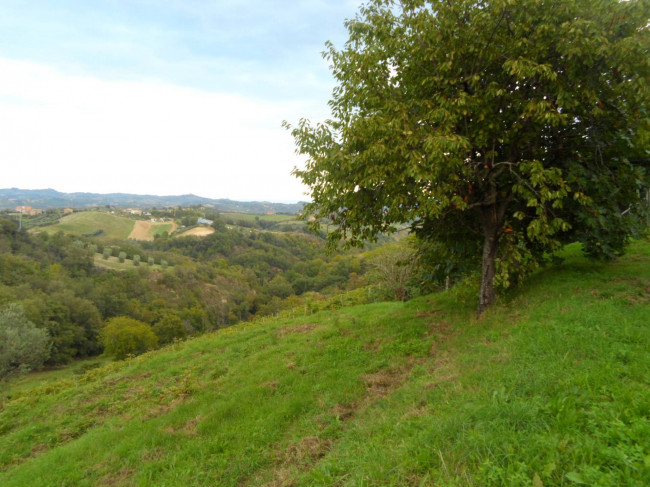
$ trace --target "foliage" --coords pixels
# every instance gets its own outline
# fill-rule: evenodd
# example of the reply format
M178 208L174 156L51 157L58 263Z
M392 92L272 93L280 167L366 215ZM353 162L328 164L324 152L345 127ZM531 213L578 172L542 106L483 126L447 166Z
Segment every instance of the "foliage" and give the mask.
M183 339L187 337L187 332L180 317L175 313L167 313L154 323L152 327L153 331L159 339L160 344L165 344L170 343L176 339Z
M112 254L107 260L95 253L94 238L55 234L18 232L17 223L0 218L0 306L10 303L21 303L30 322L47 331L52 340L52 349L46 365L68 364L73 360L101 353L104 348L98 334L104 320L124 315L154 326L166 313L179 316L186 334L196 335L258 316L273 314L304 304L308 292L318 291L318 299L361 285L366 267L362 257L356 253L325 255L323 242L307 234L289 234L246 232L226 228L206 238L159 239L151 242L103 241L98 250ZM121 253L125 256L145 255L162 266L134 266L129 262L120 264L117 257ZM184 333L177 329L173 336L182 337Z
M102 342L104 346L105 353L119 359L123 359L129 355L137 355L153 349L158 345L158 338L152 329L149 325L140 321L127 317L116 317L108 320L100 333Z
M369 262L370 267L369 276L370 283L377 285L381 291L387 295L389 299L394 299L398 301L404 301L411 297L413 288L415 287L416 273L415 262L415 252L407 245L397 245L384 248L377 250Z
M314 126L304 119L292 130L299 152L308 156L306 168L294 171L311 190L312 200L303 215L316 217L310 228L317 230L326 222L336 227L327 235L331 245L341 240L355 246L406 221L425 241L438 242L459 261L482 266L478 313L494 302L496 275L504 286L535 268L546 252L558 250L563 243L579 239L588 255L605 258L616 257L643 223L640 193L650 185L647 172L650 137L648 112L650 65L648 54L650 5L647 1L583 0L535 2L504 0L451 2L371 0L347 26L350 38L340 51L330 44L326 54L338 83L331 101L332 119Z
M19 306L12 304L0 311L0 380L16 372L22 373L41 367L50 354L50 340L47 331L38 328L26 318L23 309Z

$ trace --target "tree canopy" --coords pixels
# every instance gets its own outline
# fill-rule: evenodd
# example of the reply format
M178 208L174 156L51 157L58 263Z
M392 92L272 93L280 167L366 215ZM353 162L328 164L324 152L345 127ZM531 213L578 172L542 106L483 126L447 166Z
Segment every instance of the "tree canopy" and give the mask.
M328 236L331 243L355 245L407 222L419 236L444 248L450 259L474 261L481 270L479 315L495 300L495 280L504 284L535 266L546 253L569 241L581 241L586 254L607 259L621 253L630 237L643 226L643 192L648 186L649 145L648 88L650 61L648 30L650 3L646 0L548 0L533 2L522 0L474 1L370 0L347 25L350 38L340 51L329 43L325 53L337 83L330 102L332 119L315 125L304 119L291 128L299 153L308 156L305 168L293 171L311 190L312 202L306 206L305 216L315 216L314 230L325 220L336 228Z

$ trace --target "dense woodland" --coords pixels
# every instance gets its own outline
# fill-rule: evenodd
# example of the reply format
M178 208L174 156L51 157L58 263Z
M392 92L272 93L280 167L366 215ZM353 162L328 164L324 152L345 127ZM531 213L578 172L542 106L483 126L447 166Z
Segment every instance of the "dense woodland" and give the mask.
M17 305L37 328L46 330L52 342L46 365L64 364L74 359L103 353L107 329L119 329L125 318L146 325L148 334L156 335L144 349L260 316L269 315L363 285L368 263L361 252L325 253L323 239L301 232L262 232L260 222L253 220L248 228L231 228L215 215L207 215L214 218L215 234L202 238L161 236L150 242L108 241L90 237L20 231L16 222L7 218L0 219L0 308ZM115 256L119 252L129 260L139 255L144 264L120 271L104 269L95 265L94 260L107 249ZM166 262L165 269L156 270L145 264L150 259ZM194 219L193 209L180 217ZM115 356L124 355L118 350L113 350Z

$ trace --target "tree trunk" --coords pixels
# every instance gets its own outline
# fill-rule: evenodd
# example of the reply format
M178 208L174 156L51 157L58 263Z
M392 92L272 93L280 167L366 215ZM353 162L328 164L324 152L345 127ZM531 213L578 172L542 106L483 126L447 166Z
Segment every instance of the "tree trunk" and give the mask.
M481 215L484 237L484 241L482 259L482 267L477 314L479 318L485 310L495 302L495 291L494 280L496 273L496 260L498 249L499 234L500 228L499 220L495 206L490 206L481 208Z

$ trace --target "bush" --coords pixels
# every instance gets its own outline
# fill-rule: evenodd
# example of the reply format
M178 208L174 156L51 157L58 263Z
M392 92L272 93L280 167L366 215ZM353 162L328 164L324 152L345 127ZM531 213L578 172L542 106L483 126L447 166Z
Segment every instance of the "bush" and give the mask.
M156 348L158 344L158 338L148 324L128 317L117 317L108 320L100 335L106 354L111 355L118 359L122 359L129 355L137 355Z
M155 262L153 257L149 257L148 260L148 265L153 266Z
M133 256L133 265L135 266L139 266L140 264L140 259L141 261L140 255L137 254Z
M105 247L103 251L103 256L104 260L107 260L112 254L112 248L108 247Z
M51 344L49 335L46 330L37 328L32 322L27 319L21 306L12 304L0 312L0 380L14 372L23 373L41 367L49 357Z
M122 251L121 253L120 251L118 258L120 263L123 263L126 258L126 252Z
M187 332L184 327L181 319L176 313L169 313L165 315L157 322L153 326L153 330L159 339L161 344L171 343L175 339L181 339L186 338Z

